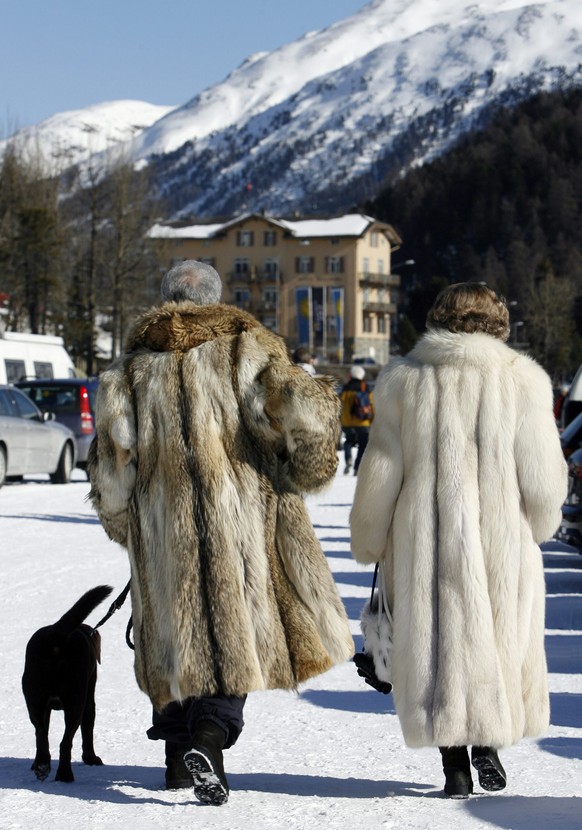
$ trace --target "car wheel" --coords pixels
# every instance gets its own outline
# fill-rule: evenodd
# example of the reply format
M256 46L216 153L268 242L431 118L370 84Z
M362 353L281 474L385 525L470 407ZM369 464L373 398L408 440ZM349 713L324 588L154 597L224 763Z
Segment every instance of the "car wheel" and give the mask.
M57 469L50 477L52 483L61 484L69 483L70 482L73 469L73 450L71 445L68 441L64 446L60 457Z
M6 450L2 447L0 447L0 487L3 486L6 480L7 462Z

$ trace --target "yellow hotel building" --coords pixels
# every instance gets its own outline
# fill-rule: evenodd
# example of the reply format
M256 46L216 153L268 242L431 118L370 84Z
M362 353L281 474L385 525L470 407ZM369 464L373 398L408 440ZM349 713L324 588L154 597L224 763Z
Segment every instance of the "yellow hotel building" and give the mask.
M401 246L401 240L392 226L361 214L350 214L328 219L309 219L289 220L255 213L242 215L223 223L157 224L150 229L148 237L154 244L161 269L165 270L186 258L200 260L215 266L225 285L223 300L249 311L266 326L282 335L291 349L304 344L323 363L350 363L354 357L370 358L382 365L389 360L391 317L396 311L391 291L399 286L400 278L391 272L391 254Z

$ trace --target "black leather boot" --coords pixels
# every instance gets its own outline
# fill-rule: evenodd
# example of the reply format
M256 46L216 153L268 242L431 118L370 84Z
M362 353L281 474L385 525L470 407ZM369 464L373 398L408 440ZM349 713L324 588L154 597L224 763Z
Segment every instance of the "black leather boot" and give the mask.
M471 760L474 767L478 770L479 782L480 786L485 790L490 791L497 791L505 788L507 776L505 771L500 761L496 750L490 747L483 747L473 746L471 753Z
M448 797L458 799L466 799L469 795L473 793L473 784L471 776L469 757L467 747L463 746L456 747L439 747L442 758L443 768L445 775L445 783L444 792Z
M194 791L199 800L205 803L216 805L224 804L229 798L229 787L224 771L222 750L226 740L226 735L223 729L217 724L211 721L202 721L198 725L192 738L191 747L184 755L184 761L192 777L194 785Z
M184 754L190 748L188 744L179 744L165 741L165 756L166 770L165 775L166 789L171 790L185 788L191 788L193 785L192 777L184 761Z

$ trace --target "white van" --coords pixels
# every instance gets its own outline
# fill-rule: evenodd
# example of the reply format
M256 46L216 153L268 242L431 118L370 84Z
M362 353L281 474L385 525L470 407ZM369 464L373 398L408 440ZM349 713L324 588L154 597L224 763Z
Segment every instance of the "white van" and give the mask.
M0 336L0 384L10 384L20 380L35 378L67 378L76 376L73 362L64 347L63 337L4 331Z

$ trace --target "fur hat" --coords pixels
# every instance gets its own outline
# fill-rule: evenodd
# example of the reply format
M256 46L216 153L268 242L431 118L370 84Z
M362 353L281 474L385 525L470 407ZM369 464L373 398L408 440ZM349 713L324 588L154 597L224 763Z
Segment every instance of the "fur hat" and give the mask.
M350 376L354 379L360 380L360 381L364 379L365 375L365 371L363 367L359 365L355 365L350 368Z

